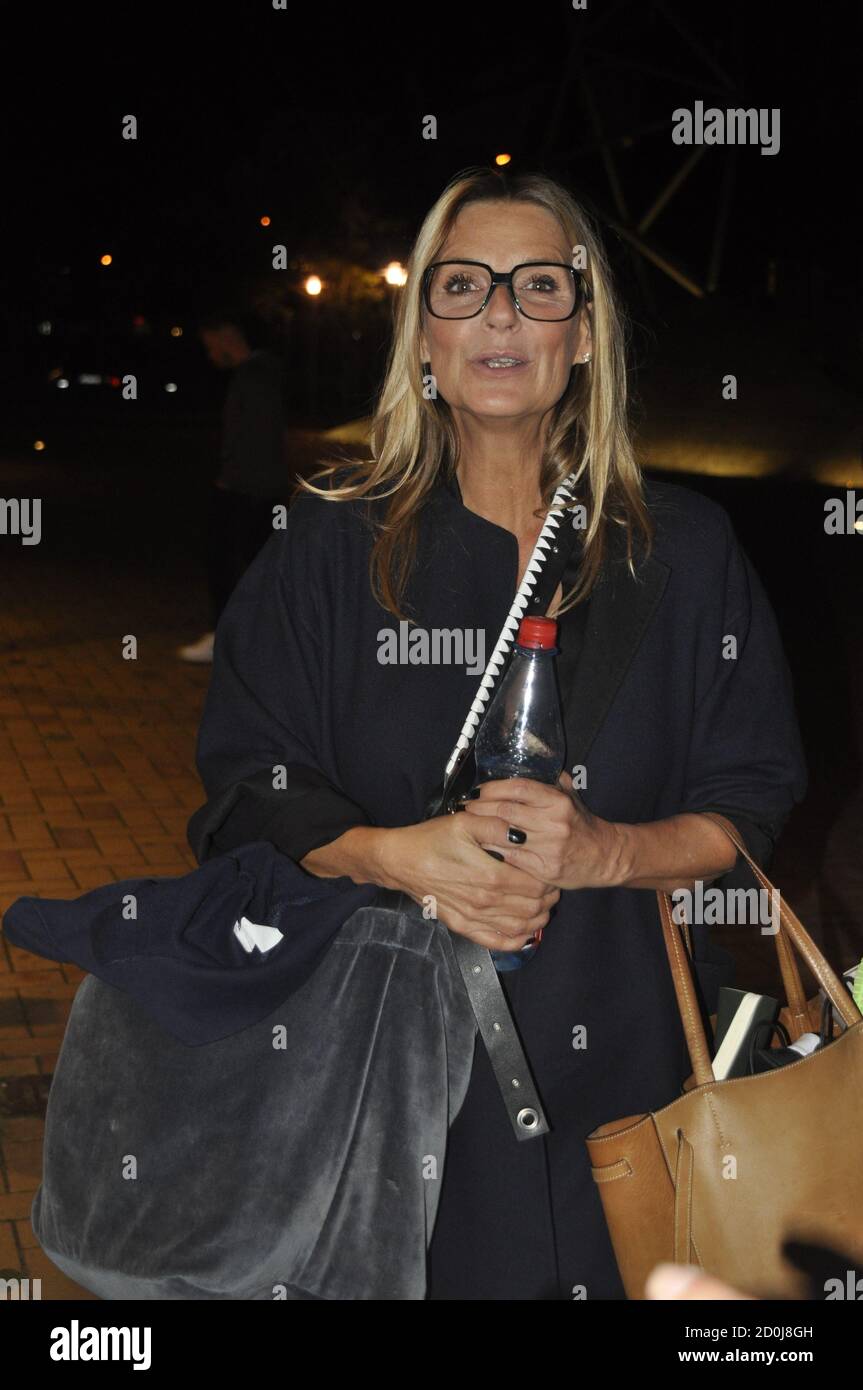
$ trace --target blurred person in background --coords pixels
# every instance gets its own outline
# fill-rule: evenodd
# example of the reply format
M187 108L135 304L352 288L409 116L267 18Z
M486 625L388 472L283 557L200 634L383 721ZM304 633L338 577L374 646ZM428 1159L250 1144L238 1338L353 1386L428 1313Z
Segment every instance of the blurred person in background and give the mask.
M182 660L199 663L212 662L216 626L234 587L272 531L274 506L286 499L291 483L285 461L284 441L285 421L284 401L286 365L281 357L260 344L253 322L244 315L219 311L199 320L198 333L209 360L217 368L232 373L223 409L219 472L209 488L206 555L211 628L193 643L179 648L177 654Z

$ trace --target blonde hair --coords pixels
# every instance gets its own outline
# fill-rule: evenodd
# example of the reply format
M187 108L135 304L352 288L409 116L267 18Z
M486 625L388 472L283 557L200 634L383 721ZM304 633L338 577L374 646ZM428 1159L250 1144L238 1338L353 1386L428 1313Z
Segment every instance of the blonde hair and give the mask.
M418 512L442 472L451 479L459 457L459 439L451 410L443 398L425 399L420 347L423 318L422 286L425 269L437 259L462 208L478 201L530 202L551 211L563 228L568 245L585 247L587 264L583 271L592 299L592 363L572 370L567 388L551 413L542 456L539 485L546 511L557 487L569 473L576 472L574 505L585 505L587 518L577 585L563 598L558 614L586 599L600 575L606 552L606 522L627 528L627 563L634 577L633 550L635 528L640 528L649 554L655 529L643 495L641 470L635 458L627 416L626 321L616 299L611 271L589 215L560 184L542 174L512 174L473 166L454 177L425 217L409 259L406 285L400 294L384 382L377 401L370 436L371 459L328 462L310 479L300 479L297 488L335 502L369 497L390 498L384 514L374 518L375 537L368 574L374 596L382 606L401 620L404 591L415 560ZM347 468L347 481L333 487L333 474ZM327 489L314 486L318 479L330 479Z

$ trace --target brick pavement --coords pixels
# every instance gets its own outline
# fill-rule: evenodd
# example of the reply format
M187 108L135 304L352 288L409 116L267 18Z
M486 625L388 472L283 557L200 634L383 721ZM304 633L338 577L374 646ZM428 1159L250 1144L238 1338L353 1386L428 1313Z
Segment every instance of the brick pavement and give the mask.
M194 766L194 740L210 669L184 666L173 657L173 646L198 634L194 626L164 625L172 581L183 584L186 577L131 572L119 586L107 585L98 561L73 573L53 568L51 552L38 547L9 567L0 635L0 912L21 895L68 898L106 883L144 874L174 876L196 866L184 835L188 816L203 800ZM0 1271L42 1279L43 1299L94 1298L54 1267L36 1242L28 1219L40 1177L43 1119L26 1095L43 1093L57 1058L70 1003L84 972L38 958L0 938ZM122 659L122 637L131 630L138 638L138 660Z

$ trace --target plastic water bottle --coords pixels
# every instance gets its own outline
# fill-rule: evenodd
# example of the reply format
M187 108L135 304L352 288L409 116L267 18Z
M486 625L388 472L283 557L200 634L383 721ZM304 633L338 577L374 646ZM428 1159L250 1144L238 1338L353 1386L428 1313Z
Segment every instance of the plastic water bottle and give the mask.
M555 669L557 621L543 617L529 617L521 620L511 661L476 736L475 755L477 768L476 787L489 780L523 777L557 786L565 758L565 739ZM516 952L490 951L496 970L502 972L518 969L535 954L542 934L539 928L531 942ZM495 850L487 852L501 858Z

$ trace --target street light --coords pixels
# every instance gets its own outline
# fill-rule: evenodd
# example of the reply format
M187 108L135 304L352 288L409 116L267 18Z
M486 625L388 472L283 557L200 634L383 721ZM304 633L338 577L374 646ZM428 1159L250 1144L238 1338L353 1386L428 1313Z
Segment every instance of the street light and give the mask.
M314 297L320 294L323 287L321 279L316 275L311 275L304 281L304 288L307 294Z
M387 283L392 286L403 287L407 281L407 272L398 260L389 263L382 273Z

